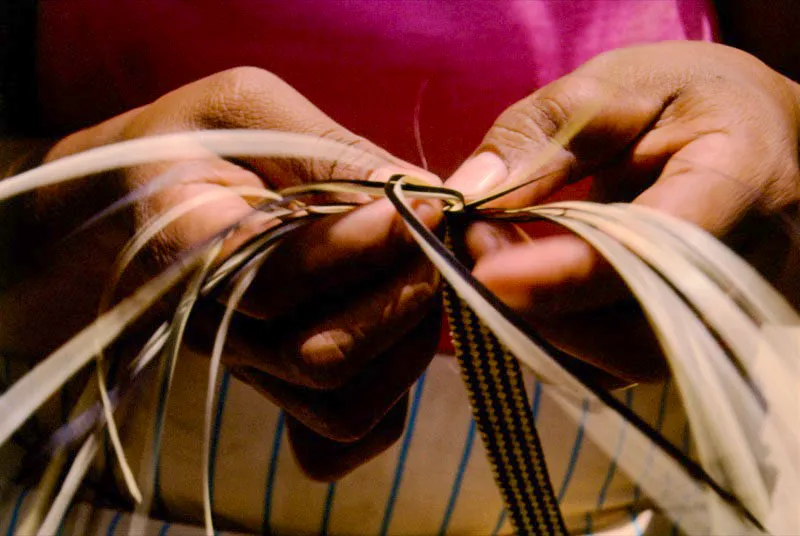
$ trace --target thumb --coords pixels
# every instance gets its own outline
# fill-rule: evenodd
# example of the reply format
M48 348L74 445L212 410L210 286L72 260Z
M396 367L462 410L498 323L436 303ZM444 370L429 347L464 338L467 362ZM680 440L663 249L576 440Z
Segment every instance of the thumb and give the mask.
M660 114L664 99L656 93L644 92L633 94L612 81L593 74L594 67L589 65L546 86L513 105L500 115L475 152L447 181L447 186L459 190L472 199L476 199L499 187L509 186L542 177L529 185L505 196L494 204L506 207L524 206L542 199L566 183L584 177L591 169L609 161L628 147ZM541 161L540 154L553 149L554 137L575 119L586 114L589 109L594 111L585 127L561 149Z

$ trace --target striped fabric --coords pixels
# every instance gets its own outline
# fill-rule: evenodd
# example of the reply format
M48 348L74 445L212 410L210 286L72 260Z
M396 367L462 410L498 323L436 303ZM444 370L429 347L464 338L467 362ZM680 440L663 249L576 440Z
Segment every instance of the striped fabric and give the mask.
M218 524L254 533L297 534L433 535L438 534L510 534L510 530L467 404L466 395L453 358L439 355L411 392L406 431L396 446L333 485L315 482L304 476L294 461L286 437L283 413L250 388L226 374L220 379L220 400L214 420L211 468L214 511ZM647 506L637 487L617 468L616 461L603 455L582 431L592 418L593 408L584 402L581 420L577 427L564 416L541 385L527 378L532 405L554 485L572 533L599 534L604 530L626 523L631 534L643 533L645 521L637 516ZM175 518L200 524L202 509L200 464L202 407L199 397L204 388L207 360L188 353L181 358L170 403L160 469L159 501ZM670 385L642 386L621 393L622 400L679 445L688 446L684 420L675 391ZM125 421L126 448L134 463L143 446L141 427L147 420L146 396L141 396ZM84 534L72 526L81 519L99 515L98 533L113 534L128 522L127 515L110 516L103 513L72 515L64 534ZM2 528L12 525L26 497L19 490L3 500ZM622 455L626 447L626 427L619 430L614 457ZM152 534L171 531L168 525L151 522ZM194 534L182 526L180 534Z
M119 536L127 534L133 517L129 514L118 510L95 508L82 502L70 509L66 518L59 527L56 536ZM14 535L33 498L33 494L26 488L16 490L9 496L10 500L0 506L0 534L7 536ZM204 536L206 531L200 526L150 519L144 526L141 536ZM647 535L663 534L652 530L655 524L651 523L651 512L645 512L632 517L625 523L607 531L593 532L587 531L586 536L645 536L642 527L647 527ZM247 536L247 533L227 531L216 531L217 536ZM323 530L319 534L327 534Z

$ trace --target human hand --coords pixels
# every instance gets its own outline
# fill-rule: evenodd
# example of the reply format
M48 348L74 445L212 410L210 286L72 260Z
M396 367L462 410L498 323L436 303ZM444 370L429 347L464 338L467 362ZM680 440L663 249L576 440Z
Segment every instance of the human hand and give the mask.
M313 443L314 455L299 458L313 476L325 478L343 473L389 446L402 432L405 408L404 394L433 356L438 338L438 316L432 306L438 283L436 272L415 248L401 221L387 201L378 201L344 215L328 217L297 232L278 247L253 284L231 325L224 364L289 412L292 440L301 455ZM37 252L25 261L25 277L0 295L4 316L0 346L6 353L38 360L94 319L116 255L133 233L160 214L195 196L239 186L276 190L290 185L332 179L384 180L399 169L425 174L342 128L275 75L253 68L239 68L214 75L182 87L152 103L60 140L47 154L46 162L105 144L168 132L218 128L261 128L308 134L334 140L385 159L387 167L366 171L351 161L324 162L277 159L251 159L232 162L215 157L144 166L42 189L31 197L24 224L18 230L21 242L36 243ZM181 254L238 221L246 222L225 242L222 257L275 222L252 217L254 208L241 196L227 195L188 213L165 228L127 270L120 284L122 296L143 283ZM117 199L166 172L178 178L165 189L136 202L131 210L109 218L75 236L67 236L81 223ZM223 308L217 303L204 303L193 313L191 343L207 350ZM428 225L435 226L440 217L438 206L418 202L415 209Z
M549 139L575 114L599 101L603 109L574 140L543 169L534 170L542 179L493 203L497 206L511 207L535 204L567 183L593 176L590 198L600 202L629 201L658 209L693 222L727 242L765 274L795 304L800 303L797 281L797 251L790 231L776 218L795 208L799 196L798 143L800 124L800 87L748 54L722 45L693 42L675 42L618 50L601 55L514 105L500 116L473 156L446 183L471 195L524 178L529 162L549 143ZM575 236L553 236L526 241L517 228L481 223L469 228L465 242L477 261L473 274L508 304L525 315L556 346L627 381L643 381L662 375L665 367L653 335L623 285L596 251Z

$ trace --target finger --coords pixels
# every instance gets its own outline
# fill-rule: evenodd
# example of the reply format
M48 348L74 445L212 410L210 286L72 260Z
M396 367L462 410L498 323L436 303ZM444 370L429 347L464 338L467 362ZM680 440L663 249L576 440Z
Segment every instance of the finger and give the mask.
M627 288L603 258L583 240L573 236L559 236L537 240L521 245L510 244L479 259L474 271L476 277L509 306L520 312L550 342L567 353L611 375L605 378L593 372L595 379L610 387L657 379L665 375L665 367L657 342L637 305L631 301Z
M137 119L138 130L127 135L137 135L181 128L266 128L306 134L337 141L350 149L358 149L365 158L342 157L331 162L314 159L259 159L238 161L258 174L269 187L278 188L304 182L338 179L384 180L401 170L437 184L441 182L432 175L397 159L337 124L291 87L273 74L255 68L238 68L196 82L160 99L146 110L146 117ZM360 286L366 278L378 276L401 256L407 254L412 242L401 220L386 201L370 205L345 216L328 218L298 233L283 243L253 285L253 289L242 303L239 309L262 319L288 313L317 298L319 292L331 290L341 293L343 286ZM247 208L240 204L240 211L225 205L218 217L204 213L205 221L187 221L185 234L204 236L210 233L194 232L210 225L209 221L224 219L230 221L243 216ZM414 203L418 213L431 228L442 218L438 204L419 201ZM248 216L248 232L238 232L231 244L239 244L263 226L264 218ZM386 164L376 168L373 157Z
M769 212L794 198L798 176L796 133L786 132L779 136L767 135L761 126L764 121L776 125L786 125L779 115L783 108L766 103L757 122L741 112L750 108L747 98L752 93L732 91L725 77L698 76L690 86L679 74L699 68L691 57L680 58L688 51L682 46L676 55L686 63L685 68L653 72L641 61L649 56L646 48L616 52L594 60L564 79L564 91L550 100L553 108L550 134L563 126L581 101L571 96L581 93L574 88L575 75L594 76L596 84L613 77L632 94L651 95L653 100L638 109L644 114L635 114L620 122L617 130L598 127L608 115L604 110L566 147L578 166L585 165L605 172L595 182L594 194L606 201L630 199L631 195L639 195L636 202L656 207L693 222L720 236L725 236L750 209L759 208ZM548 243L540 241L528 251L530 257L553 254L555 258L550 268L534 262L535 272L526 280L529 285L551 285L557 288L580 281L589 304L600 305L596 295L606 293L602 288L604 263L588 250L581 253L578 246L567 246L568 238ZM547 301L541 288L524 289L493 280L519 305L526 302L534 308ZM533 127L524 125L525 105L520 103L519 128L506 128L519 134L540 130L535 110L531 113ZM536 143L509 143L513 155L503 162L524 160L526 151L536 150ZM486 269L492 279L503 279L501 262L487 260ZM607 147L586 152L593 139L606 139ZM607 157L619 148L618 141L632 141L631 145L612 158ZM626 126L637 127L644 127L633 139L625 134ZM591 273L582 272L587 265L602 276L593 284ZM571 310L575 300L566 295L562 309ZM552 181L541 182L548 193ZM642 121L653 109L657 113ZM592 166L592 153L599 155ZM589 89L588 94L603 94ZM537 195L523 201L537 200ZM720 107L721 101L731 106Z
M644 137L635 154L673 153L655 183L636 198L634 202L659 209L694 223L719 237L725 236L750 210L760 210L766 213L773 213L793 201L800 176L798 169L796 149L772 156L775 146L762 146L747 130L710 133L693 140L687 131L691 127L678 125L674 128L656 131Z
M338 442L315 433L293 418L287 418L287 427L290 441L298 463L303 470L310 478L321 481L335 481L376 456L390 447L402 436L407 410L406 397L395 405L380 423L361 439L354 442Z
M291 314L304 309L313 308L315 302L334 296L346 302L348 296L396 271L396 267L418 251L402 220L388 201L381 200L340 216L330 216L295 233L278 246L264 265L238 310L256 318L268 319ZM442 214L437 204L424 201L414 202L415 212L425 224L432 228L440 221ZM432 276L427 272L415 272L424 278L419 282L430 282Z
M266 322L241 315L234 315L226 348L225 364L235 367L252 367L291 383L313 388L334 389L344 384L372 359L389 349L420 323L433 306L438 284L438 275L431 265L419 257L408 264L401 264L395 273L360 291L318 302L295 314ZM219 305L207 304L197 316L192 336L196 344L208 347L220 314Z
M754 58L733 48L704 43L671 43L621 49L597 56L572 73L548 85L506 110L490 130L470 161L454 174L447 184L470 192L484 183L487 176L495 177L492 186L500 182L508 184L529 176L542 177L535 185L503 198L503 206L529 204L542 198L567 181L580 178L616 161L642 133L677 123L691 128L694 138L708 132L723 132L747 115L759 123L780 126L780 135L773 136L769 145L781 145L787 155L796 154L797 128L787 128L786 112L796 106L783 80ZM574 118L594 107L600 110L548 165L533 170L530 165L549 144L554 135ZM674 154L649 151L647 156L663 163L663 156ZM720 124L720 117L733 118L735 123Z
M331 216L300 231L285 240L269 260L238 309L256 317L264 318L288 314L328 295L344 296L394 270L396 264L415 250L412 239L401 219L387 201L380 201L341 216ZM138 210L141 225L173 208L200 196L219 194L177 219L160 233L151 250L161 265L168 263L182 251L203 243L233 225L237 228L226 240L221 256L225 257L248 240L277 224L276 220L251 208L254 201L249 201L226 189L246 186L263 189L257 176L228 162L212 159L184 164L178 164L170 170L177 184L146 200ZM413 206L423 222L434 228L440 220L441 214L438 204L418 200Z
M138 229L145 226L170 210L203 197L207 200L175 220L158 234L152 249L166 262L174 258L180 252L199 245L235 226L235 231L228 236L220 256L227 256L248 240L276 224L275 220L254 210L253 205L262 202L262 198L244 196L235 190L246 188L256 191L265 190L262 181L254 174L226 161L212 157L207 159L177 163L163 167L164 173L169 175L169 185L155 194L141 199L137 204L134 215Z
M510 246L498 252L479 259L473 271L476 278L508 305L531 316L542 318L555 315L588 310L627 297L627 289L613 270L596 250L579 238L569 235L538 239L526 244Z
M324 391L296 386L253 368L235 368L236 374L317 434L338 442L350 442L361 440L384 418L387 413L408 390L426 368L435 353L439 334L440 318L438 311L434 314L429 314L421 324L384 353L373 360L347 382L334 390Z
M476 222L467 228L464 239L467 250L471 257L476 260L500 251L516 244L530 242L531 238L521 229L513 224L489 222Z
M553 345L586 364L582 374L607 389L614 389L633 383L656 380L666 373L657 343L637 306L631 302L626 288L603 259L583 241L573 236L523 240L513 228L481 222L468 230L466 240L470 253L479 261L474 274L502 300L517 310ZM541 263L529 262L534 259L543 259Z
M568 181L582 178L594 167L613 158L622 152L655 120L662 108L662 94L643 92L632 93L613 81L600 76L602 70L592 64L587 66L539 90L527 98L515 104L501 114L471 158L462 165L447 181L447 186L463 191L468 196L475 198L497 187L536 177L543 177L529 186L505 196L494 204L508 207L528 205L548 195ZM532 168L531 164L539 154L552 144L552 138L575 116L592 107L599 109L586 126L566 147L541 168Z

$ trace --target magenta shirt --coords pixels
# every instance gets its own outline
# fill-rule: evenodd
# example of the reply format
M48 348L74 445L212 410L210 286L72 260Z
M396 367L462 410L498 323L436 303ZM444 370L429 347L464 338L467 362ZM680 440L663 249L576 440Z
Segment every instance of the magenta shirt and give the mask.
M238 65L255 65L278 74L340 123L411 162L419 163L413 132L414 108L423 83L420 113L422 142L432 171L446 176L472 151L494 119L506 107L602 51L641 43L678 39L711 40L714 35L714 17L709 0L426 0L238 0L234 1L184 0L42 0L40 5L39 60L40 97L46 126L59 132L74 130L150 101L168 91L203 76Z

